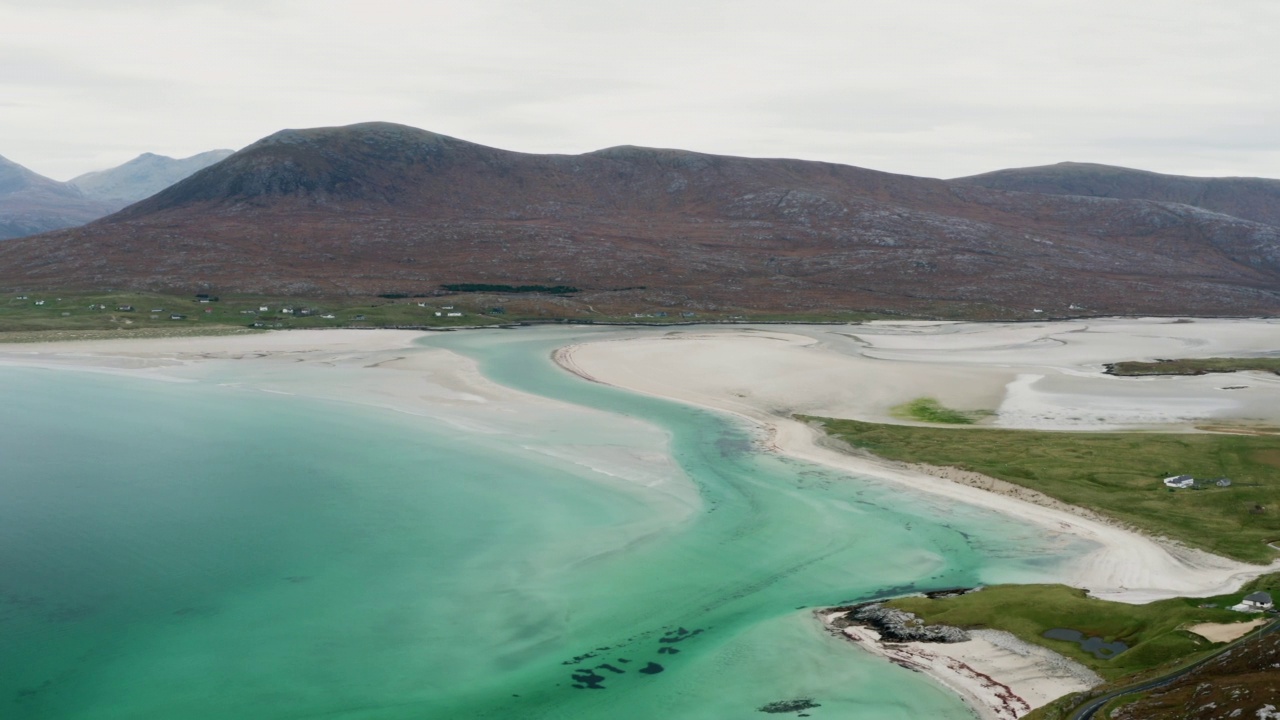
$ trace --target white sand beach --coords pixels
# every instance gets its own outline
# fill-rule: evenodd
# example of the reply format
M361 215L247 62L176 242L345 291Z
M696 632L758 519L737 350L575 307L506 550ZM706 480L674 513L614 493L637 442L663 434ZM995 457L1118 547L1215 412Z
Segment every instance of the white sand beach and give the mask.
M1006 632L991 630L970 631L971 639L964 642L945 644L917 642L884 642L875 630L860 626L837 628L829 623L839 613L828 613L820 618L832 633L850 640L865 650L903 667L927 674L960 696L984 720L1013 720L1066 694L1083 691L1100 684L1102 679L1086 667L1044 648L1027 643Z
M585 344L560 350L555 357L564 367L589 379L739 415L761 425L777 452L993 509L1090 542L1095 548L1064 571L1061 580L1105 599L1137 603L1175 596L1205 596L1233 591L1252 576L1277 569L1252 566L1132 532L1096 514L976 473L892 462L833 449L822 433L790 417L799 414L888 422L910 422L892 417L890 408L922 396L934 397L950 408L996 410L995 426L1067 430L1131 428L1193 431L1197 423L1280 425L1280 377L1259 373L1189 377L1121 378L1100 374L1106 362L1168 358L1263 355L1280 349L1280 322L1260 320L1107 319L1091 321L1028 324L880 323L858 326L698 329ZM1058 696L1083 689L1079 674L1064 678L1055 661L1040 665L1022 658L1009 663L1008 651L974 641L962 647L913 644L888 648L861 636L864 647L925 672L968 698L985 718L1015 717Z

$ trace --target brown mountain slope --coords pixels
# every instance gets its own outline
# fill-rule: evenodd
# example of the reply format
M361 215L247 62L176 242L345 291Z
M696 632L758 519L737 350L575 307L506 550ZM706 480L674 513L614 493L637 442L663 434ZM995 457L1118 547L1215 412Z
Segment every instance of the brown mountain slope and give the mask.
M1111 716L1116 720L1229 720L1236 718L1251 720L1280 717L1280 634L1273 634L1235 649L1168 686L1148 693L1135 702L1121 707Z
M1018 315L1037 307L1063 310L1072 302L1103 312L1273 313L1280 309L1280 229L1179 205L1005 192L818 162L737 158L624 146L576 156L524 154L489 148L403 126L372 123L340 128L281 131L129 208L85 227L0 244L0 286L26 289L39 287L124 288L301 294L427 292L444 283L564 284L583 288L582 300L598 308L682 307L774 310L886 309Z
M1049 194L1147 200L1185 204L1266 224L1280 225L1280 180L1236 177L1222 178L1205 178L1170 175L1092 163L1063 162L1056 165L1002 170L953 180L951 182L1003 190Z
M89 198L73 186L44 177L16 163L0 157L0 241L83 224L106 215L112 209L106 204Z

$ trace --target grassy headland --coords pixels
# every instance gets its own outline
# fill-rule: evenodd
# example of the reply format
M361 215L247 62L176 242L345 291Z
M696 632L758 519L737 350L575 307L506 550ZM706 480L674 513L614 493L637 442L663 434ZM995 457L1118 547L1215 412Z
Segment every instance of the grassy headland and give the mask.
M1215 598L1176 598L1140 605L1101 600L1087 596L1086 591L1061 585L1004 585L985 588L977 592L943 598L907 597L886 601L886 605L914 613L928 624L944 624L968 629L987 628L1007 631L1027 642L1046 647L1087 666L1109 681L1175 663L1212 649L1216 644L1187 631L1186 627L1200 623L1232 623L1252 620L1259 616L1226 610L1254 590L1280 591L1280 574L1259 578L1237 593ZM1088 637L1099 637L1107 642L1122 641L1130 648L1108 659L1099 659L1073 642L1044 638L1044 632L1057 628L1075 629Z
M1218 603L1200 598L1174 598L1140 605L1096 599L1079 589L1058 585L997 585L981 591L933 600L926 597L902 597L885 604L916 614L928 624L953 625L964 629L987 628L1007 631L1028 642L1045 647L1088 667L1109 681L1171 663L1210 649L1214 644L1184 629L1197 623L1234 623L1257 617L1227 610L1228 600L1238 602L1246 593L1240 592ZM1077 643L1045 638L1044 631L1064 627L1107 642L1124 642L1129 649L1104 661L1084 650Z
M800 416L804 420L820 423L828 433L852 446L892 460L947 466L973 471L1036 490L1064 502L1097 511L1146 532L1243 561L1259 563L1270 562L1278 552L1267 544L1280 541L1280 437L1263 435L1045 432L986 428L939 428L871 423ZM1199 490L1171 490L1162 485L1161 478L1186 473L1199 478L1231 478L1231 487L1210 486Z
M939 623L958 624L965 619L987 615L992 623L1001 623L1001 615L1010 615L1009 632L1023 636L1011 626L1019 626L1025 632L1033 632L1041 624L1059 622L1066 628L1080 629L1086 634L1103 635L1088 628L1118 629L1113 638L1130 645L1130 650L1104 661L1087 655L1082 660L1071 644L1040 637L1036 642L1090 666L1108 681L1089 692L1087 697L1097 697L1199 661L1222 647L1220 643L1208 643L1181 628L1186 625L1218 620L1201 620L1201 614L1220 614L1222 607L1231 607L1247 594L1258 591L1270 592L1272 597L1280 596L1280 573L1255 578L1236 593L1204 598L1178 598L1136 606L1083 598L1069 598L1063 603L1061 616L1028 607L1020 603L1048 599L1034 591L1020 592L1018 587L1041 588L1060 585L1007 585L985 589L975 596L991 591L999 591L989 598L987 611L979 601L964 606L947 620L940 619L950 613L950 606L926 607L919 614ZM1275 681L1249 666L1242 670L1229 667L1220 670L1206 669L1189 677L1192 685L1212 678L1211 685L1239 689L1254 685L1269 687ZM1065 720L1080 703L1080 697L1065 696L1029 713L1027 720ZM1110 717L1112 708L1133 702L1149 693L1119 697L1098 712L1097 717ZM1261 615L1229 611L1227 623L1255 620ZM1116 627L1124 618L1133 620L1133 629ZM1209 700L1200 692L1196 692L1196 707ZM1124 667L1134 667L1127 673L1114 673ZM1248 657L1249 653L1234 653L1240 657ZM1080 593L1065 587L1065 592ZM1006 600L1017 605L1005 605Z
M1153 362L1131 361L1120 362L1107 365L1107 373L1119 376L1185 375L1202 375L1210 373L1229 373L1241 371L1259 371L1280 374L1280 358L1202 358L1200 359L1181 359L1159 360Z

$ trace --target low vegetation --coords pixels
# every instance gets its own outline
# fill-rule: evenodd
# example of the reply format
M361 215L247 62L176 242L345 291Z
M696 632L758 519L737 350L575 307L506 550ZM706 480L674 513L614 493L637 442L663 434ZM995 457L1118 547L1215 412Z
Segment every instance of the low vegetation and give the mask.
M962 595L941 598L907 597L885 602L889 606L915 613L927 623L949 625L968 629L987 628L1007 631L1025 641L1047 647L1094 670L1105 679L1112 680L1183 661L1218 646L1184 628L1200 623L1229 623L1252 620L1257 617L1224 609L1246 595L1244 591L1217 599L1177 598L1139 605L1100 600L1087 596L1086 591L1061 585L1001 585ZM1073 629L1087 636L1126 644L1130 648L1108 659L1099 659L1073 642L1044 638L1045 631L1059 628ZM1280 585L1279 576L1269 576L1270 585Z
M552 286L536 285L522 285L516 286L501 284L463 283L459 284L447 284L440 286L445 290L452 293L473 293L471 292L520 294L527 293L541 293L557 295L573 294L581 291L576 287L561 285Z
M149 293L39 293L12 294L0 301L0 335L13 339L8 334L43 331L113 331L123 333L162 330L167 333L183 329L217 327L271 329L340 327L444 327L481 325L502 322L500 308L470 304L453 309L451 299L350 298L304 299L263 296L178 296Z
M947 408L934 398L928 397L922 397L892 408L891 412L897 417L925 422L943 424L973 424L982 418L990 415L991 411L964 411Z
M855 448L893 460L954 467L980 473L1039 491L1069 504L1090 508L1151 534L1248 562L1270 562L1278 552L1267 543L1280 543L1280 437L1272 435L1045 432L975 427L939 428L802 417L821 424L827 432ZM1230 488L1210 484L1202 489L1171 490L1163 485L1162 478L1185 473L1200 478L1231 478Z
M1169 720L1205 716L1192 710L1216 709L1214 717L1255 717L1255 711L1270 699L1277 699L1273 665L1280 656L1280 633L1273 633L1260 639L1255 635L1248 642L1248 651L1222 654L1197 670L1158 690L1120 696L1108 704L1094 716L1126 720L1153 719ZM1184 599L1142 606L1150 608L1181 602L1198 607L1203 604L1224 607L1236 604L1242 596L1260 590L1280 598L1280 574L1271 574L1253 580L1237 593L1212 598ZM1112 679L1087 693L1087 697L1098 697L1194 662L1214 652L1199 650L1169 662L1166 666ZM1070 695L1058 699L1028 714L1025 720L1066 720L1084 700L1084 696ZM1242 622L1258 617L1233 613ZM1213 645L1214 651L1222 645Z
M0 298L0 340L18 341L16 333L104 331L135 333L139 330L164 328L167 334L182 328L209 327L276 329L317 328L449 328L532 322L617 323L660 325L699 322L776 322L851 323L891 317L871 312L838 311L790 314L657 308L636 312L573 298L578 289L565 286L518 286L469 284L454 287L452 295L388 292L375 296L308 298L261 295L221 295L204 297L135 292L11 292Z
M1132 361L1120 362L1107 365L1107 373L1122 376L1177 375L1202 375L1210 373L1229 373L1241 371L1259 371L1280 374L1280 358L1270 357L1261 358L1214 358L1157 360L1153 362Z

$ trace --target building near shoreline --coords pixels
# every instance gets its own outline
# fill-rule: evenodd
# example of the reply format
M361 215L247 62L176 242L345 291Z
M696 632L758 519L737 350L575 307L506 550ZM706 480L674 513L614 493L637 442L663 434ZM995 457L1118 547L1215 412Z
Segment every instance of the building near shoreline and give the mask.
M1268 592L1256 592L1249 595L1244 598L1242 604L1261 610L1268 610L1274 608L1274 603L1272 598Z
M1195 480L1193 476L1183 474L1163 479L1165 486L1176 489L1185 489L1195 486Z
M1230 609L1239 612L1264 612L1274 608L1274 603L1270 593L1259 591L1250 594L1244 597L1241 603L1231 607Z

